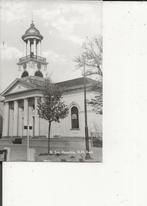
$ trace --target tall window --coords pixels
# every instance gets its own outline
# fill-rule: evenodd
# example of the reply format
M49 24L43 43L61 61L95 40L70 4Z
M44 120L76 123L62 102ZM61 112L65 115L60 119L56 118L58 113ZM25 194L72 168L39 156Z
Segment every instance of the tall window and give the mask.
M78 108L74 106L71 108L71 119L72 129L78 129L79 127L79 119Z

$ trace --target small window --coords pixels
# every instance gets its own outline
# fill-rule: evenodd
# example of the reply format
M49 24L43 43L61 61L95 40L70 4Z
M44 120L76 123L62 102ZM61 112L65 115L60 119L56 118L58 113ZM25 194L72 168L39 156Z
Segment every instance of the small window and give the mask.
M79 119L78 108L74 106L71 108L71 119L72 129L78 129L79 127Z

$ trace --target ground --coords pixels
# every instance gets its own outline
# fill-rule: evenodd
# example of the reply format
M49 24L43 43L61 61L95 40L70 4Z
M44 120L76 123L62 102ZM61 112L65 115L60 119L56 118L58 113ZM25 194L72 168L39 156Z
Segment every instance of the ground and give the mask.
M61 148L58 146L57 148L57 143L56 141L56 146L53 142L51 145L50 155L47 154L48 150L47 145L47 141L38 141L32 142L31 140L30 144L29 155L29 161L35 161L40 162L38 161L51 162L86 162L102 162L102 148L100 147L90 147L90 153L91 159L87 160L85 160L85 148L81 147L80 149L80 147L76 150L71 147L73 149L68 149L65 147ZM7 160L10 161L26 161L27 159L27 145L25 141L23 144L14 144L13 145L11 141L0 141L0 149L4 149L5 148L9 151L8 154ZM1 159L2 161L3 157L1 154Z
M102 160L102 148L93 148L93 150L90 154L91 159L87 160L85 160L85 156L86 156L84 151L78 151L74 153L70 152L72 153L65 153L67 154L60 153L49 155L45 154L47 155L37 155L36 160L37 161L43 161L64 162L86 162L84 161L89 162L101 162ZM47 151L47 148L46 149Z

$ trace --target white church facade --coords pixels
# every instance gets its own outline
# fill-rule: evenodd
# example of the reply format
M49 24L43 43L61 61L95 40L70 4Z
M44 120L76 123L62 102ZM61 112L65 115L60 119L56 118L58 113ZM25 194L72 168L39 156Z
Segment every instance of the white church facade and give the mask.
M48 122L45 120L40 118L38 114L37 105L37 99L42 97L43 94L41 93L40 86L44 80L44 76L47 66L47 62L45 57L41 57L41 42L43 38L39 31L35 26L33 22L22 37L25 44L25 56L19 59L18 65L21 73L20 78L16 78L5 90L1 95L4 97L3 103L4 103L3 129L2 133L2 137L25 137L27 134L27 130L23 127L27 125L33 126L30 132L30 137L46 137L48 132ZM57 83L55 84L63 89L63 100L69 109L69 113L67 117L59 122L61 123L52 123L51 133L51 137L84 137L85 133L84 114L84 95L83 88L84 78L82 77ZM101 136L102 132L102 115L95 113L90 105L87 105L87 112L89 135L91 135L94 133L99 135L97 136ZM89 78L86 78L87 99L91 99L95 94L93 90L93 85L95 81Z

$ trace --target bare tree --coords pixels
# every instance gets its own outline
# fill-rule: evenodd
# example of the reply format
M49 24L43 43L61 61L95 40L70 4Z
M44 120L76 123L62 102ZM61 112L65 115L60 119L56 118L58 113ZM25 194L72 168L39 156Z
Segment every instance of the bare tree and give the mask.
M98 114L103 114L103 92L102 81L101 81L97 83L93 86L93 90L96 91L97 95L96 93L95 97L90 100L88 100L88 104L92 106L94 111Z
M93 106L93 107L97 114L98 113L102 114L103 100L103 96L102 79L103 75L102 66L102 57L103 53L102 38L103 37L99 36L91 40L87 39L84 43L82 47L82 50L80 55L74 58L74 60L77 64L77 67L80 68L85 64L87 68L86 71L86 76L95 75L97 76L97 82L93 87L93 91L94 89L97 93L95 97L89 101L88 102L89 104Z
M54 122L60 122L60 119L62 119L66 117L68 113L68 108L64 103L62 99L62 93L61 89L60 89L48 79L46 79L41 87L42 92L43 94L43 98L39 99L38 102L38 111L39 117L44 119L48 121L48 155L50 152L50 139L51 123Z
M88 39L83 43L81 55L75 57L74 61L76 62L78 67L83 67L84 62L87 67L88 68L86 74L89 75L96 74L102 77L103 76L102 65L102 55L103 51L102 42L102 37L100 36L97 38L95 38L91 40Z

